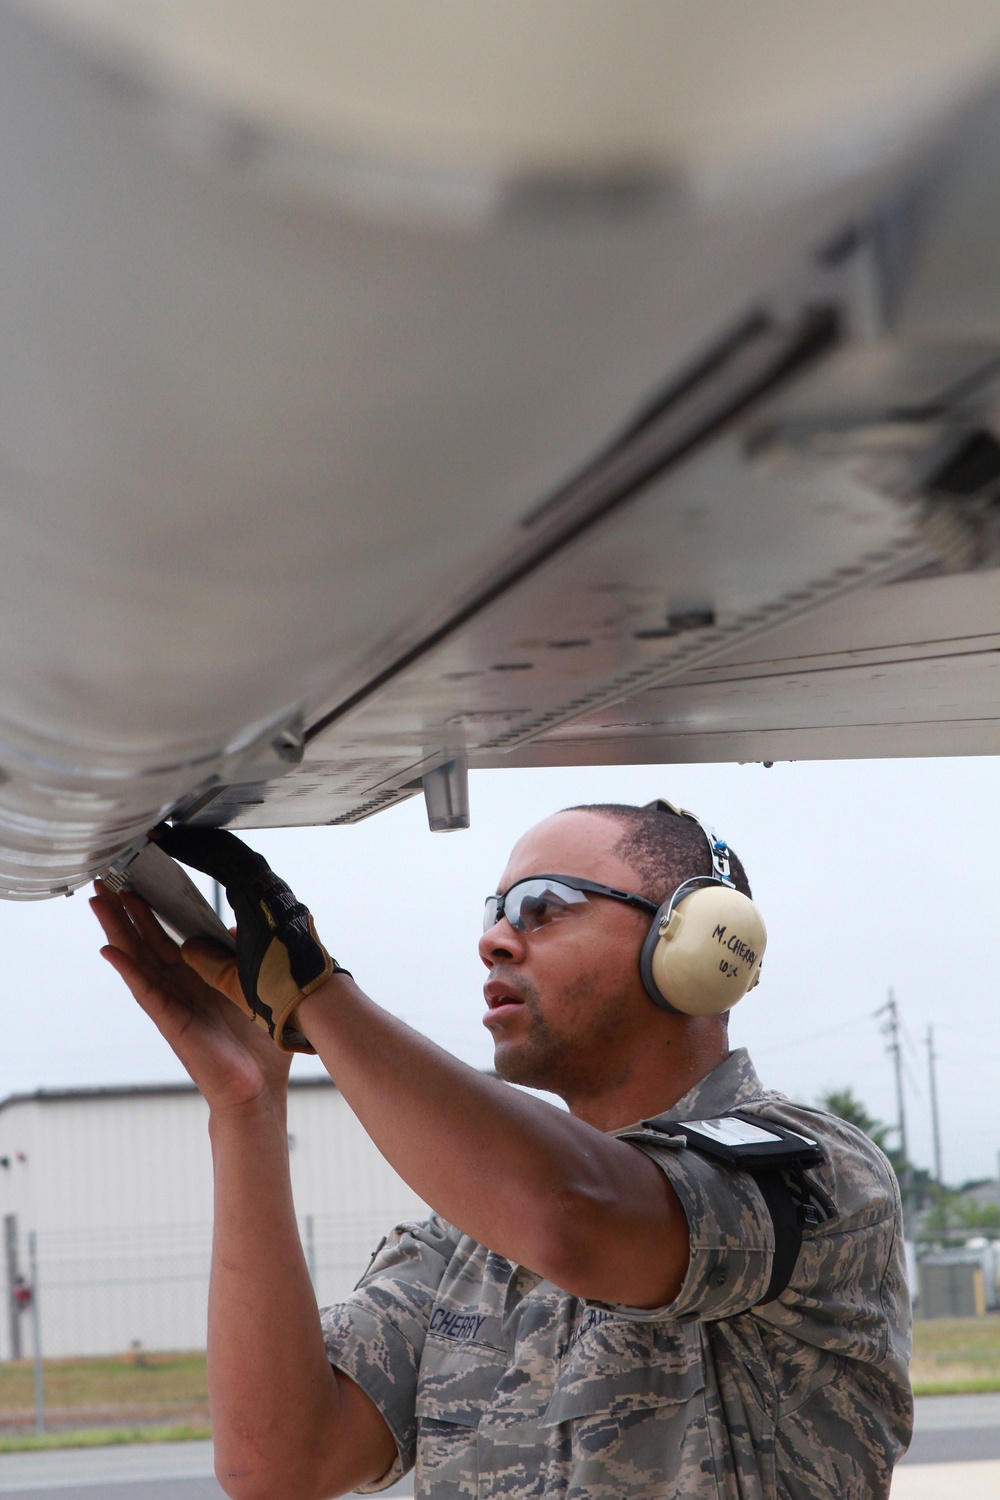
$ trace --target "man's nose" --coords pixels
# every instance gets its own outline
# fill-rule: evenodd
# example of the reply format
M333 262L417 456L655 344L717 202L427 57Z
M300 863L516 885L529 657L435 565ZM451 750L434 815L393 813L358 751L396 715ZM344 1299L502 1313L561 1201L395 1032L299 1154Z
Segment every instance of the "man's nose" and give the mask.
M500 917L494 924L483 933L479 941L479 954L484 964L490 969L500 962L521 962L525 958L527 950L524 935L517 932L504 917Z

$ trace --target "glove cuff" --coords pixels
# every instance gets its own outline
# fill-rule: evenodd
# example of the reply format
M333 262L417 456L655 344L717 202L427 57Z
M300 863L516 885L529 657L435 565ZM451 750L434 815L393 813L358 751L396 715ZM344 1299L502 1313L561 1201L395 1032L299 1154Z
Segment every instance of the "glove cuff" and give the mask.
M303 985L296 984L288 969L287 950L277 941L272 943L261 965L258 978L258 994L270 1011L270 1018L260 1015L254 1017L267 1027L275 1044L280 1051L314 1054L316 1050L288 1019L301 1001L327 981L333 973L351 974L332 958L318 937L310 914L308 920L310 932L315 942L317 956L322 955L322 968Z

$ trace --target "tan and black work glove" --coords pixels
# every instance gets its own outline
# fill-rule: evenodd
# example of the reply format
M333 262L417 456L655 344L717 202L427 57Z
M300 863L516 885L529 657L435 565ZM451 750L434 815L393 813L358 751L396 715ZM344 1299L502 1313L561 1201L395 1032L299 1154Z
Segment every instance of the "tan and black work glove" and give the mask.
M170 856L220 881L236 918L236 962L240 981L252 1020L266 1029L280 1051L315 1052L311 1044L287 1020L297 1004L335 972L348 972L332 959L317 935L311 914L272 870L264 858L225 830L162 824L151 834L157 844Z

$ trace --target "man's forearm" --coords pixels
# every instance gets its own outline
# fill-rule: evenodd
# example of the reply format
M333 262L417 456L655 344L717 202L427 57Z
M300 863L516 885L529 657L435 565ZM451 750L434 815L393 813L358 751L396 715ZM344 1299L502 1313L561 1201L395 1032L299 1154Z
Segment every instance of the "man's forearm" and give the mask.
M289 1177L284 1109L277 1102L258 1110L212 1115L210 1127L215 1171L215 1220L209 1305L208 1374L219 1480L233 1496L265 1494L280 1474L284 1495L307 1495L336 1416L337 1386L324 1349L316 1305L296 1226Z
M498 1253L528 1266L580 1295L603 1296L610 1279L624 1302L664 1302L680 1287L689 1254L685 1213L660 1171L638 1152L548 1104L477 1072L400 1022L369 1000L348 976L338 974L298 1006L296 1018L369 1135L408 1184L442 1216ZM647 1225L657 1244L652 1291L644 1280L634 1285L624 1259L620 1284L611 1260L631 1229L642 1235ZM591 1233L607 1209L618 1230L596 1259L601 1283L592 1285L588 1261L599 1237ZM673 1233L664 1235L665 1218Z

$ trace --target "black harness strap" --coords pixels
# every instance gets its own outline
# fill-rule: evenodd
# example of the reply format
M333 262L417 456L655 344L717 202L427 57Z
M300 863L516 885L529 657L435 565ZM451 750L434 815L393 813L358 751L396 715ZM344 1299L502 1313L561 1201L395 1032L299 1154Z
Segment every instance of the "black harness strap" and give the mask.
M762 1195L773 1225L775 1246L771 1276L765 1293L758 1306L776 1300L787 1285L793 1272L802 1243L803 1225L800 1216L801 1206L784 1172L778 1169L756 1170L751 1173Z

